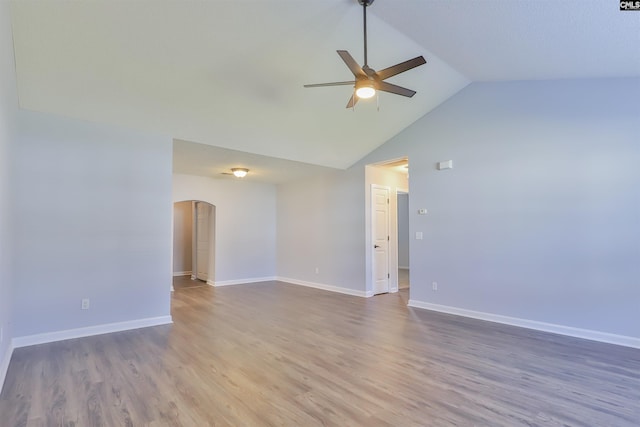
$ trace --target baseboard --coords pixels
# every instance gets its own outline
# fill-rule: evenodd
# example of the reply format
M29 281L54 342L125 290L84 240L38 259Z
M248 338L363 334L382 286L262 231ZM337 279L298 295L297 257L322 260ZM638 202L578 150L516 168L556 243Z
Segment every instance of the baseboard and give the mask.
M341 287L319 283L304 281L290 278L282 277L278 277L276 280L292 284L308 287L349 295L361 297L369 297L373 296L373 291L362 291Z
M181 272L174 272L173 275L175 277L185 276L189 276L192 275L192 271L185 271Z
M0 393L2 391L8 370L10 362L14 347L13 344L13 340L10 340L7 348L4 354L0 360Z
M217 287L226 286L238 285L245 284L261 282L275 281L277 277L271 276L269 277L240 279L223 281L212 281L208 280L207 283L211 286Z
M409 266L399 266L398 269L407 270L409 270Z
M412 307L461 316L519 327L546 332L590 340L640 349L640 338L625 336L602 332L536 321L505 316L482 312L435 304L414 300L409 300L408 305Z
M12 342L14 348L24 347L34 345L77 338L123 331L172 323L172 316L162 316L158 317L122 322L105 324L74 329L45 333L19 337L14 338Z

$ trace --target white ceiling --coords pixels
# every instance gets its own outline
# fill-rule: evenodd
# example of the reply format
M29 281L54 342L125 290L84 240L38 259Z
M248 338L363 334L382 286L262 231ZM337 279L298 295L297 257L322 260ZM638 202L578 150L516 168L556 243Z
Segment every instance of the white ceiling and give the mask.
M619 11L619 0L403 0L399 1L379 0L372 7L371 11L395 28L401 28L404 34L429 50L458 71L473 81L537 80L548 79L621 77L640 76L640 12Z
M347 168L473 81L640 76L640 12L620 12L615 0L377 0L369 9L369 64L378 70L422 54L429 63L388 80L419 92L412 99L381 93L378 112L375 101L359 102L354 112L345 108L352 91L348 86L306 89L303 84L350 80L352 76L335 51L345 49L362 62L362 11L356 0L212 0L208 1L146 0L41 1L23 0L13 2L12 15L20 101L23 108L164 133L181 140L211 145L211 168L227 168L221 148L335 168ZM175 149L175 164L187 172L189 153L185 148L183 160L181 149Z
M303 180L308 177L336 170L331 168L239 151L179 140L174 140L173 148L174 152L173 171L177 173L203 176L215 179L221 179L238 180L231 173L231 169L237 167L250 169L248 175L241 179L245 181L252 181L275 184L296 180Z

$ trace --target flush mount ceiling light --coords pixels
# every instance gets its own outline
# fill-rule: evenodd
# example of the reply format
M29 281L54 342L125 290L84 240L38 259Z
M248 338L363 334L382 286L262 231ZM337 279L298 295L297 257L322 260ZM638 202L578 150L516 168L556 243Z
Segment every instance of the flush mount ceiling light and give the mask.
M244 168L232 168L231 170L234 176L241 178L245 177L248 174L249 170L250 169Z

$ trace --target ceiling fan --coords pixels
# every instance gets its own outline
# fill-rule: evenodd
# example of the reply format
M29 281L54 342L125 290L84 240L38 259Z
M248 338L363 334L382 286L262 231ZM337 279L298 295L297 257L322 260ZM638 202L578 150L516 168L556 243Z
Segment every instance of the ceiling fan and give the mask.
M354 85L354 92L345 108L353 108L359 99L364 99L373 97L377 91L381 91L408 97L412 97L416 92L412 90L383 81L391 77L427 63L423 56L417 57L384 69L380 71L376 71L368 66L367 45L367 14L366 10L375 0L358 0L358 3L363 6L364 48L364 65L361 67L345 49L336 51L354 75L355 80L349 81L314 84L303 85L305 88L350 85Z

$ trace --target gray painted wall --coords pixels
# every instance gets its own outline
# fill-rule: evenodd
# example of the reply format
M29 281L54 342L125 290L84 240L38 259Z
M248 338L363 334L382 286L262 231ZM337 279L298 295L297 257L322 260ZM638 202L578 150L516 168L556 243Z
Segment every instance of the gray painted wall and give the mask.
M474 84L376 151L369 158L387 157L397 150L408 151L411 168L410 186L411 232L424 231L425 241L411 240L412 299L466 309L640 338L640 168L636 167L640 154L637 124L640 118L640 79L617 79ZM437 171L435 166L438 161L453 159L453 170ZM412 214L419 207L427 207L430 213L424 217ZM431 281L439 282L439 292L430 291Z
M276 245L276 189L274 185L234 179L216 179L180 174L173 174L173 201L198 200L208 202L215 206L215 282L241 281L247 279L272 278L276 276L276 255L274 249Z
M278 185L277 198L277 233L278 276L307 282L325 284L365 292L365 235L364 231L365 211L365 191L364 168L333 172L307 180ZM317 266L318 274L314 273Z
M15 169L14 193L15 236L14 255L16 273L13 299L15 335L20 336L170 315L171 239L171 179L172 141L169 137L156 136L75 120L21 110L19 114L19 135L13 157ZM91 310L81 310L81 298L91 298Z
M2 328L2 339L0 343L0 389L4 378L4 367L8 362L8 351L12 335L11 320L11 301L12 281L10 255L12 236L12 229L10 215L10 208L11 204L10 195L11 146L15 136L15 115L17 108L16 84L14 70L15 70L9 9L9 2L0 2L0 328Z
M326 278L326 283L356 289L363 289L364 231L364 165L408 155L410 164L410 235L422 230L424 241L411 240L411 300L640 338L640 169L637 165L640 154L637 125L640 121L640 79L604 79L596 80L490 83L474 83L339 176L320 177L305 183L286 184L279 188L278 269L304 281L311 266L304 263L305 254L333 253L327 269L336 273ZM313 234L295 249L285 250L280 240L291 243L311 230ZM436 162L453 159L454 170L437 171ZM352 266L348 280L339 271L344 264ZM336 235L350 245L341 245L326 236ZM429 208L429 215L417 216L417 208ZM431 291L431 281L439 282L439 291ZM330 202L317 202L313 195L318 194Z

